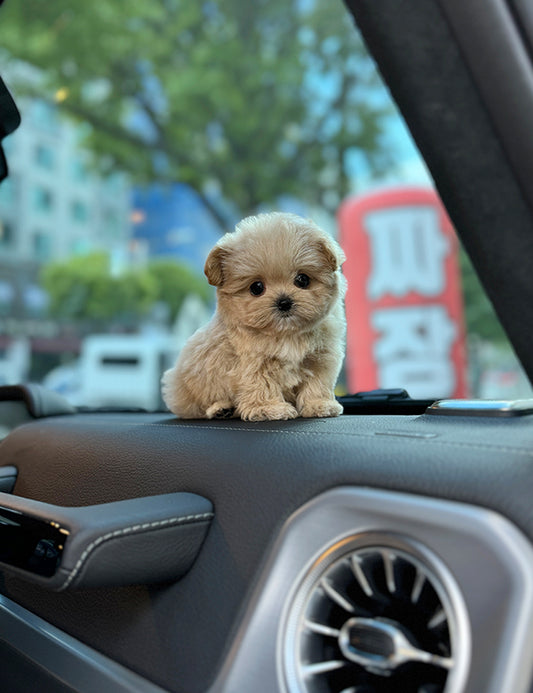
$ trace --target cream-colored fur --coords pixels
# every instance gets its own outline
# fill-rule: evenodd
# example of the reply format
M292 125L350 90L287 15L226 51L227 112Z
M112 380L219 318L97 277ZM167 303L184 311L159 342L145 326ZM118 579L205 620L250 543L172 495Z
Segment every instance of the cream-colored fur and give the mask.
M181 418L216 418L233 416L252 421L304 417L330 417L342 414L342 407L334 398L334 388L343 360L345 325L343 302L345 283L340 271L344 256L340 247L312 221L287 213L270 213L246 218L237 225L235 232L225 234L209 253L205 266L207 280L217 288L217 309L211 321L192 336L182 350L174 367L163 374L162 383L164 400L170 410ZM265 288L261 295L253 295L251 287L258 291L257 281ZM310 278L307 288L295 285L307 281L301 275Z

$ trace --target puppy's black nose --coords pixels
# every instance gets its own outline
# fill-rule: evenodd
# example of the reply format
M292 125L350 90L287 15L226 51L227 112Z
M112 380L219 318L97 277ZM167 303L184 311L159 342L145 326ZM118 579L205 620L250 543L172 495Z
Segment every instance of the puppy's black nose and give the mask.
M287 296L280 296L277 301L276 304L277 307L280 311L285 312L289 311L292 307L293 306L293 302L291 298Z

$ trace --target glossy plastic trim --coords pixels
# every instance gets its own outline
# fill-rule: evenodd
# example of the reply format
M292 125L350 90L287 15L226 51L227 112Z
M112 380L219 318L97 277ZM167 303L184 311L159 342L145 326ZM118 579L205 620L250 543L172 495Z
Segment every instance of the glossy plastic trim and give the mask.
M433 415L439 415L497 417L513 417L533 414L533 399L509 400L439 400L428 407L425 413Z

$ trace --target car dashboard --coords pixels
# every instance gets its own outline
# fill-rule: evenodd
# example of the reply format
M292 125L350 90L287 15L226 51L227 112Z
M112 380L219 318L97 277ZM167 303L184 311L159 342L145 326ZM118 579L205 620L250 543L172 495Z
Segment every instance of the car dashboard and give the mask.
M523 407L518 415L494 416L489 412L454 410L441 414L431 408L410 414L346 414L338 418L281 422L181 421L168 414L92 413L44 416L15 427L1 444L1 464L16 481L11 493L1 493L1 508L54 523L70 532L55 576L35 575L26 566L4 564L0 606L0 657L6 661L21 656L23 675L42 682L42 690L122 690L227 693L249 690L291 693L378 691L495 691L530 691L533 636L533 517L530 500L533 418Z

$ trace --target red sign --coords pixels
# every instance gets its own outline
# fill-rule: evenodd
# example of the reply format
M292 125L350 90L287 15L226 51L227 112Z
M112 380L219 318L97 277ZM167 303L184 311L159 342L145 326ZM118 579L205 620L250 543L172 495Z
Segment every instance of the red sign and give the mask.
M467 397L464 322L458 263L458 244L452 225L436 193L429 189L415 188L397 188L392 190L345 200L339 211L340 242L347 256L343 269L348 282L346 313L348 327L346 368L348 391L354 392L383 388L404 387L413 398Z

